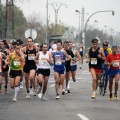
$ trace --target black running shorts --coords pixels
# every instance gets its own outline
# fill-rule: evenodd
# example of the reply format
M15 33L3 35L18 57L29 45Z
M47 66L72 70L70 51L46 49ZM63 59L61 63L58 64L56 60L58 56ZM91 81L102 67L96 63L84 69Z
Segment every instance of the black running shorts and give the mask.
M37 70L37 74L42 74L44 76L49 76L50 74L50 69L42 69L40 68Z
M10 78L15 78L17 76L21 76L22 74L22 70L10 70L10 74L9 72Z

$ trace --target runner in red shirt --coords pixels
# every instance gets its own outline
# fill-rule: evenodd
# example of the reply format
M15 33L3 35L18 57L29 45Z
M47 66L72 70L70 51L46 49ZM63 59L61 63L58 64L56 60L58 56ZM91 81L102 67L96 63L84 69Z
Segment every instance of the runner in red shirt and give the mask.
M105 61L105 65L110 66L109 73L109 84L110 98L108 99L112 100L112 90L113 82L113 78L115 78L115 91L114 96L117 101L118 97L117 93L118 89L118 83L120 75L120 54L117 53L117 46L113 45L112 48L112 54L109 54L106 59Z

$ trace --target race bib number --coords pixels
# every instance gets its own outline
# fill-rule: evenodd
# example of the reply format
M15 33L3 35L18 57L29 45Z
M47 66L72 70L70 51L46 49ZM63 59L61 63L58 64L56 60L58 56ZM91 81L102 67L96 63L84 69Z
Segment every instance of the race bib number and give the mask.
M28 60L34 60L35 56L34 54L28 54Z
M114 60L113 63L113 67L119 67L119 60Z
M91 58L91 64L93 65L97 65L97 58Z
M61 65L62 63L60 55L55 55L55 64L57 65Z
M20 65L20 61L14 61L14 66L19 66Z
M47 59L45 58L41 58L41 60L42 64L47 65Z

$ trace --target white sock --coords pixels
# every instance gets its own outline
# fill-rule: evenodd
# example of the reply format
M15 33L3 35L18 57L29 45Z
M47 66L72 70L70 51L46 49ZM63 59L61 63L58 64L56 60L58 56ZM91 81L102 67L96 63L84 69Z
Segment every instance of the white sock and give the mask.
M17 97L19 89L18 87L15 87L15 93L14 97Z
M70 89L70 79L68 82L67 89Z

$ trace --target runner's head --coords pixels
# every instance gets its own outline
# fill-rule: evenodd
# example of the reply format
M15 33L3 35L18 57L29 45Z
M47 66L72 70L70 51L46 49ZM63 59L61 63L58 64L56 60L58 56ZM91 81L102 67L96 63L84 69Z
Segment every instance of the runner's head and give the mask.
M17 39L17 41L20 45L22 49L24 47L23 42L21 39Z
M112 53L115 54L117 53L117 47L118 46L114 45L110 48L112 48Z
M65 50L69 49L69 42L67 41L65 41L63 45Z
M6 41L4 40L3 39L0 43L1 48L4 49L6 44Z
M108 41L104 41L103 43L102 41L103 49L106 50L107 50L109 42Z
M98 46L98 39L92 39L92 42L91 40L93 48L97 48Z
M47 43L43 43L41 47L42 47L42 50L45 54L48 50L48 44Z
M19 43L20 42L16 42L15 47L15 51L18 55L20 53L20 49L21 47Z
M57 41L57 49L60 50L62 49L62 42L61 41Z
M32 47L34 44L33 38L32 37L28 37L27 40L27 45L30 47Z

